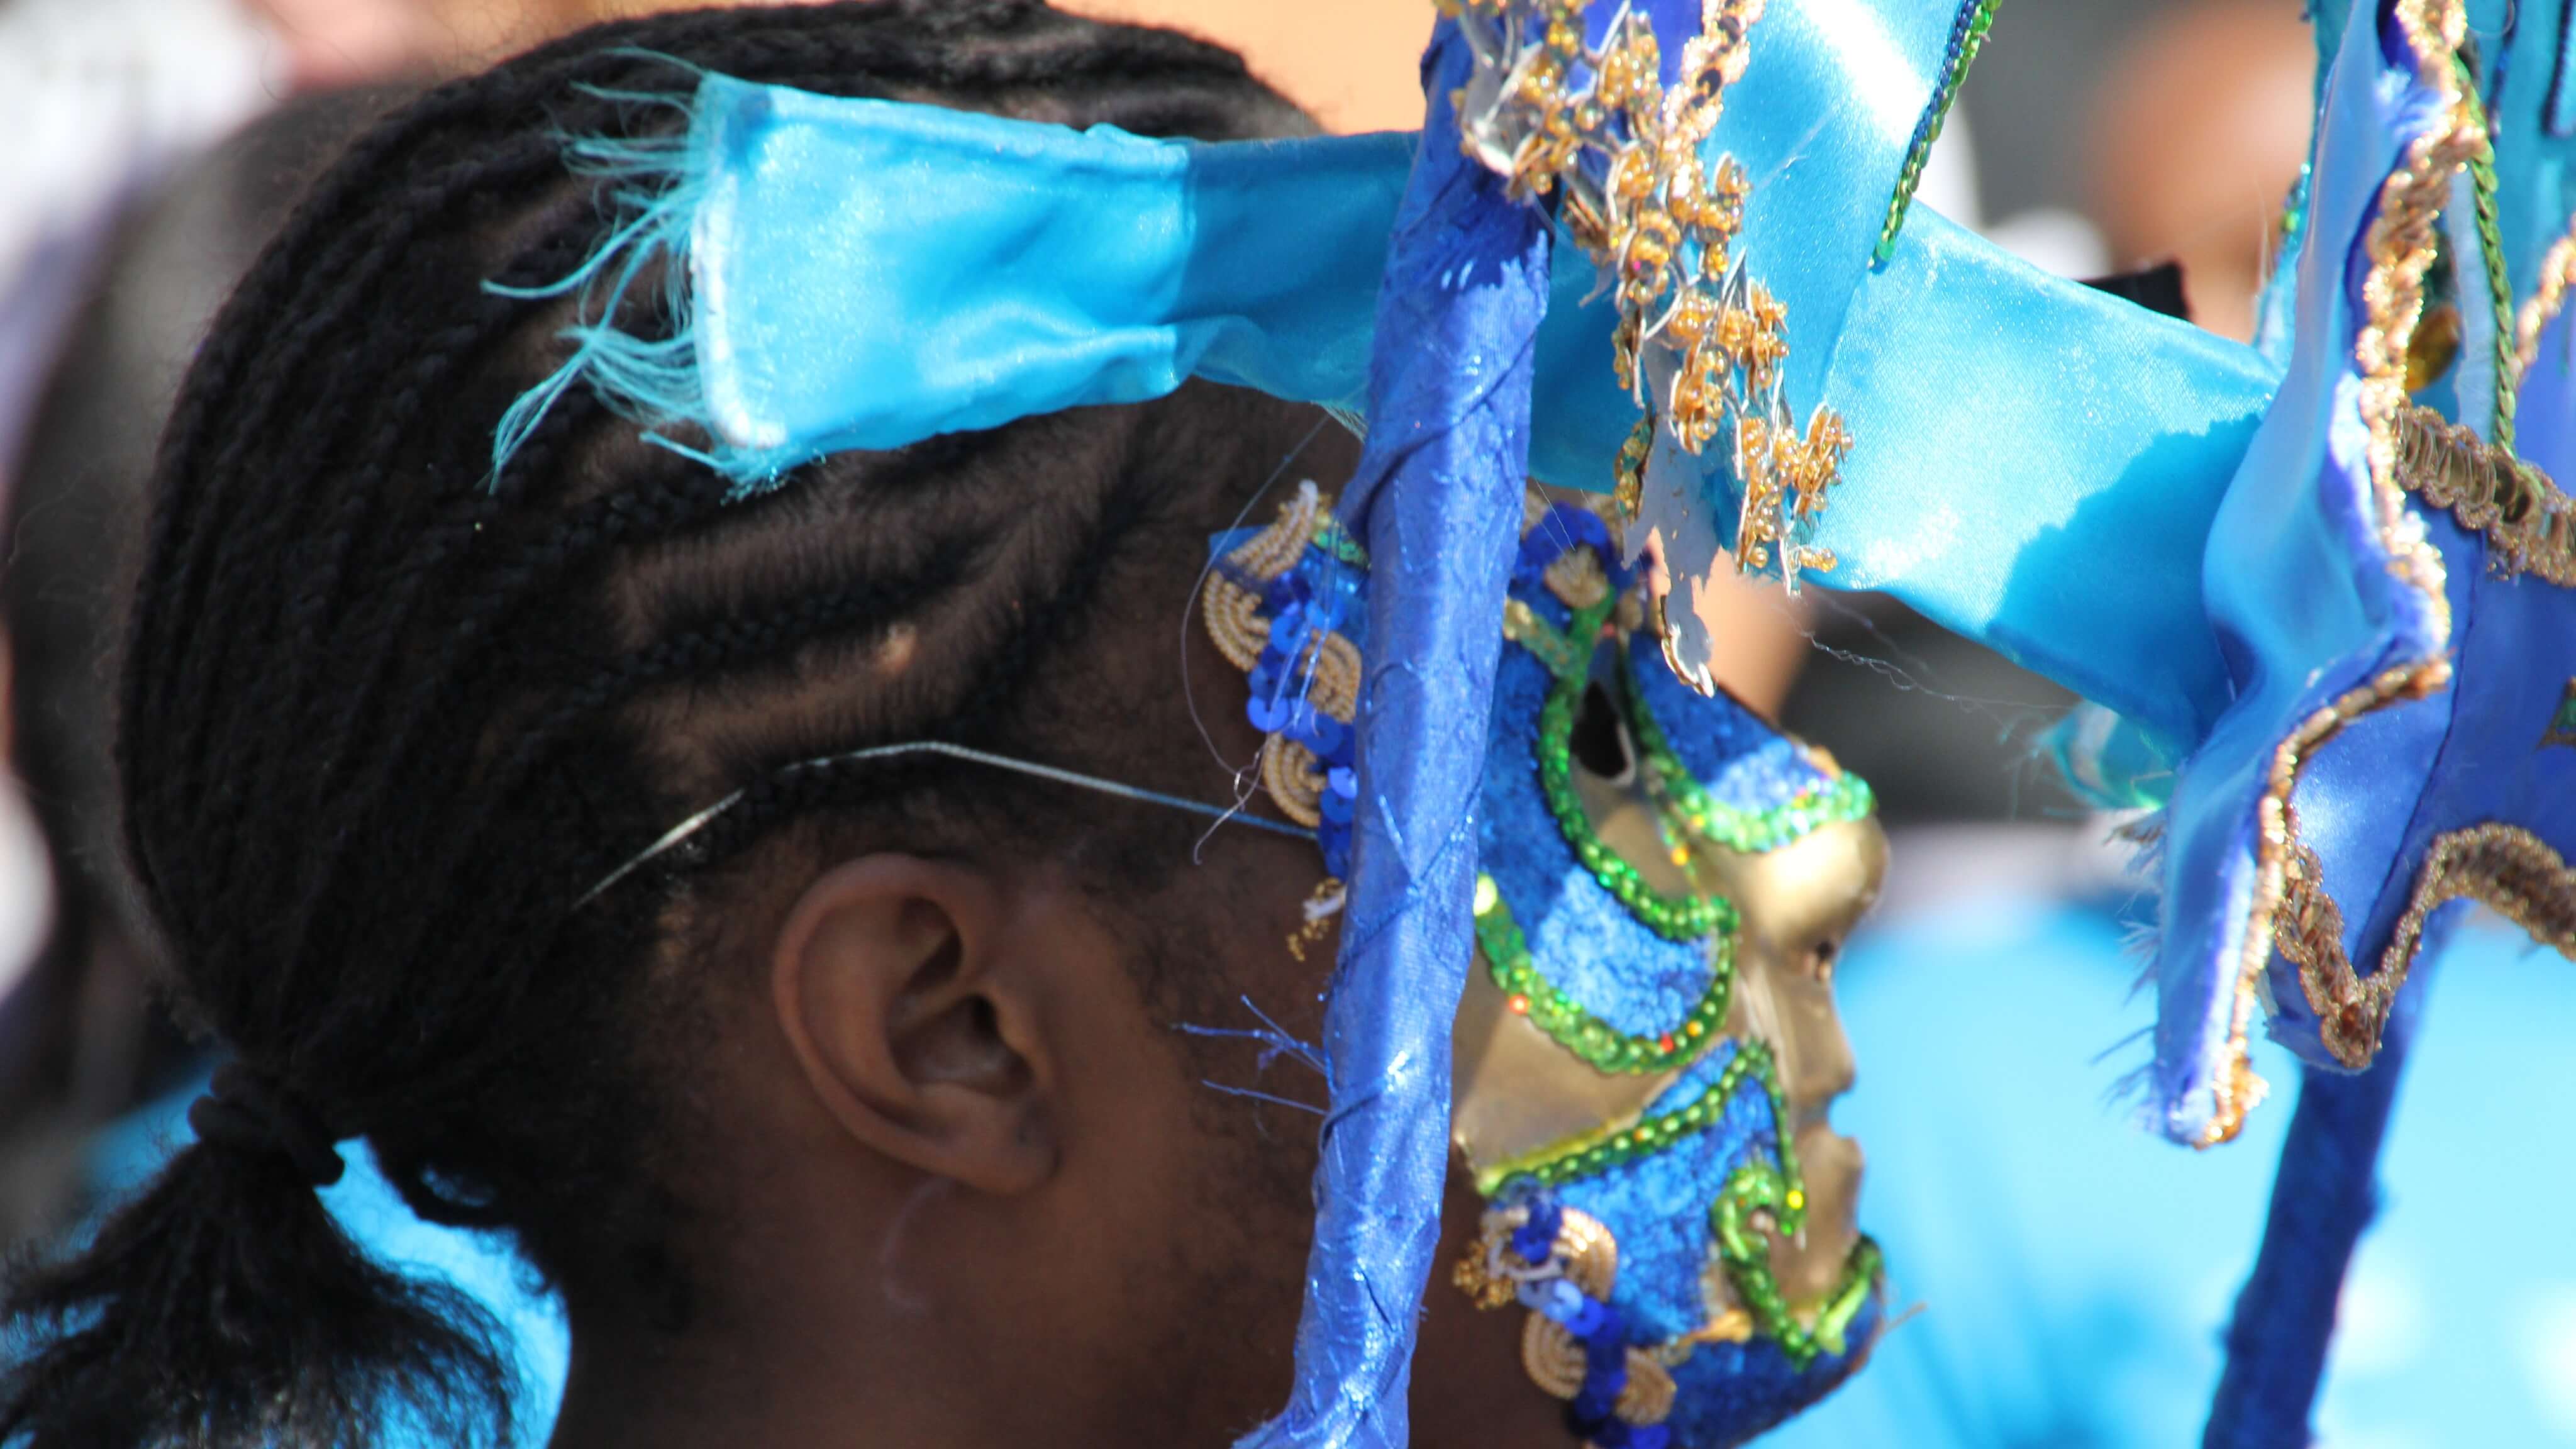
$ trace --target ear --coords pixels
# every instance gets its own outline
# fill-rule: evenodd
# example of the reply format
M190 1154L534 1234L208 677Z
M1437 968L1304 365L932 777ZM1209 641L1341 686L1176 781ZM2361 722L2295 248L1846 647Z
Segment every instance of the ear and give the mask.
M968 866L888 853L845 863L813 881L791 910L773 947L772 990L777 1018L816 1098L852 1137L886 1157L983 1192L1004 1196L1033 1190L1053 1173L1058 1153L1042 1104L1053 1062L1037 1030L1036 988L1027 961L1010 959L1007 899L992 878Z

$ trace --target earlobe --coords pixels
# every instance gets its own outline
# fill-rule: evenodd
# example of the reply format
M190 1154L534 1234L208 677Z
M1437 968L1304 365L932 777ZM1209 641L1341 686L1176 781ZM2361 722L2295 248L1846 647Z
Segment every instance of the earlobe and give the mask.
M912 1167L998 1196L1030 1191L1052 1174L1057 1156L1043 1106L1047 1056L1026 963L1010 959L1007 902L992 878L968 866L899 855L876 855L842 865L815 879L791 909L772 950L772 997L779 1024L818 1103L858 1144Z

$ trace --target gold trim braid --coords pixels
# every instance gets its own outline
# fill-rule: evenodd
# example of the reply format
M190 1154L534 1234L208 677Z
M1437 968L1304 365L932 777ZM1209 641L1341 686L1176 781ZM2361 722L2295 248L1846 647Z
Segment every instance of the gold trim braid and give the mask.
M2320 1039L2339 1064L2358 1070L2373 1061L2395 1000L2418 954L2426 921L2439 906L2466 899L2487 905L2528 931L2536 940L2576 960L2576 872L2545 841L2520 827L2488 823L2435 837L2410 901L2371 977L2359 977L2341 944L2345 919L2317 883L2318 858L2301 847L2280 944L2283 955L2298 967L2303 990L2318 1013Z
M2380 190L2378 210L2363 239L2370 266L2362 291L2367 319L2356 337L2354 359L2362 374L2359 408L2369 432L2368 457L2380 537L2392 574L2419 593L2438 639L2448 641L2450 621L2441 556L2411 523L2401 476L2400 419L2410 405L2405 384L2408 348L2423 311L2423 281L2436 255L2439 217L2455 174L2490 144L2479 105L2460 85L2454 61L2466 31L2462 0L2397 0L2396 18L2417 62L2417 83L2440 98L2438 120L2412 142ZM2298 923L2321 919L2309 895L2323 891L2304 864L2291 797L2306 756L2353 719L2399 700L2420 699L2449 685L2452 667L2443 653L2386 670L2313 714L2278 745L2257 811L2256 870L2251 908L2238 946L2236 989L2226 1055L2213 1088L2213 1113L2197 1144L2205 1147L2232 1140L2266 1088L2249 1063L2248 1035L2264 970L2281 935L2285 952L2312 949ZM2330 1005L2311 1000L2322 1018Z
M2400 920L2375 980L2402 975L2418 948L2427 918L2432 911L2453 900L2468 899L2487 905L2563 955L2576 959L2576 871L2552 847L2528 830L2489 823L2436 837L2406 914Z
M2461 526L2486 537L2490 570L2501 577L2528 572L2560 588L2576 586L2576 504L2539 469L2508 451L2483 442L2470 428L2450 422L2433 410L2409 403L2394 419L2400 485L2450 512Z

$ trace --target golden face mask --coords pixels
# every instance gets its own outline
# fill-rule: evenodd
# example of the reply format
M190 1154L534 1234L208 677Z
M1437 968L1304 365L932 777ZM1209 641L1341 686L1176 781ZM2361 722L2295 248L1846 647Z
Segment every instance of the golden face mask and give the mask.
M1853 1079L1830 987L1839 944L1875 895L1886 855L1867 786L1726 697L1698 697L1665 667L1601 515L1531 493L1507 612L1479 817L1478 956L1456 1019L1453 1138L1492 1207L1457 1283L1488 1306L1525 1308L1524 1364L1601 1449L1740 1443L1826 1391L1852 1367L1877 1324L1878 1251L1854 1226L1859 1150L1827 1126L1827 1106ZM1364 563L1309 484L1268 529L1222 538L1204 603L1212 635L1251 680L1265 785L1291 817L1317 825L1333 876L1346 845L1350 721L1360 658Z

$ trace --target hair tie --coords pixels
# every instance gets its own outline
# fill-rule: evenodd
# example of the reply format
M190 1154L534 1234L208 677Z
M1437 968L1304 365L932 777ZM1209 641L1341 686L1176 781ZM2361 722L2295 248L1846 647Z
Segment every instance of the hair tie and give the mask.
M314 1188L331 1186L343 1176L344 1164L334 1145L338 1135L330 1131L317 1111L278 1078L230 1061L217 1069L207 1091L191 1105L187 1120L201 1142L220 1148L289 1158Z

